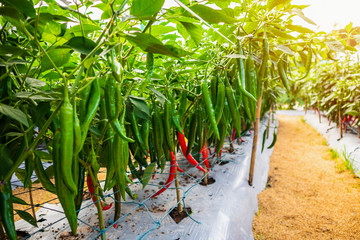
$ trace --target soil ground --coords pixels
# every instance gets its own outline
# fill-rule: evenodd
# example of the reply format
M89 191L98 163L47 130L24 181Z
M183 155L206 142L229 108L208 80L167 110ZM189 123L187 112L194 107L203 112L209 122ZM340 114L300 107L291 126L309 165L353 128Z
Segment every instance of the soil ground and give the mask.
M266 189L258 195L259 205L259 210L254 219L253 224L254 237L258 240L269 239L281 240L286 239L312 239L347 239L360 239L360 179L348 170L342 160L327 146L326 141L315 129L303 122L300 116L291 116L279 115L278 139L270 163L268 185Z

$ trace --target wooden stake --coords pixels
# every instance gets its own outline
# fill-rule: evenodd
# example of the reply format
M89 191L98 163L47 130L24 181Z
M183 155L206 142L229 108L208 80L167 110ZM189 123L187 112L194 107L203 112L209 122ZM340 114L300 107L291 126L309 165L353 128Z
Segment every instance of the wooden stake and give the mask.
M266 139L270 138L269 137L270 123L271 113L271 109L270 107L269 114L267 125Z
M307 114L307 98L305 98L305 114Z
M259 127L261 110L262 98L263 91L262 90L260 97L257 102L256 113L256 120L255 125L253 142L251 158L250 169L249 174L249 178L248 182L251 187L253 183L253 181L254 169L256 156L257 144Z
M321 118L320 109L320 105L319 101L317 101L318 109L319 119L319 123L321 123Z
M181 202L181 198L180 187L178 177L177 170L175 167L175 181L176 193L178 205L177 208L178 206L178 212L180 213L184 211L183 206Z
M338 111L339 116L338 114L339 118L339 122L340 134L340 138L344 137L343 136L342 120L341 114L341 110Z

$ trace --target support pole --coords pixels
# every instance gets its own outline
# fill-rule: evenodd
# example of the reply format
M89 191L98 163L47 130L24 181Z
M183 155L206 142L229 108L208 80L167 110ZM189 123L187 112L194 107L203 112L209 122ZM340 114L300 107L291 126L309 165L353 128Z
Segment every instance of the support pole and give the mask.
M257 102L256 113L256 120L255 125L253 142L251 158L250 169L249 174L249 178L248 182L251 187L253 184L254 166L255 166L256 152L257 148L258 136L259 127L261 110L262 100L262 96L263 92L262 90L260 97Z

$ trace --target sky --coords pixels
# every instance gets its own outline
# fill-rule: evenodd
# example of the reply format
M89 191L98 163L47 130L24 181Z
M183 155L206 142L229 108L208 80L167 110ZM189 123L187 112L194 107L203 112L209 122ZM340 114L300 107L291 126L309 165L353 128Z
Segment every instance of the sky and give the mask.
M310 28L314 30L329 32L334 29L339 29L344 27L351 22L353 22L354 26L360 26L360 0L293 0L292 3L299 5L311 5L303 10L304 14L318 25L316 26L310 25L305 22L299 18L295 18L294 20L296 24L303 25ZM165 0L165 7L178 6L173 0Z
M319 26L311 28L315 30L317 28L321 31L329 32L334 29L340 29L344 27L351 22L353 22L353 26L360 26L360 0L293 0L293 4L306 5L310 5L309 7L303 10L304 14ZM308 27L311 27L305 23L300 19L297 24L302 24Z

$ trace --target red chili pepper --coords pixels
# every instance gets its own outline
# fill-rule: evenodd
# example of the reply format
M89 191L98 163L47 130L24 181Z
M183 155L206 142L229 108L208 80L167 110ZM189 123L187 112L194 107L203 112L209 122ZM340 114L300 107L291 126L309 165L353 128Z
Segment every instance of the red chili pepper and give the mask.
M87 184L89 191L92 196L92 199L95 204L96 202L96 200L94 194L95 194L92 181L90 176L88 174L87 177ZM112 203L109 205L103 206L103 204L101 200L100 199L100 203L103 211L105 211L111 208L112 207Z
M170 150L169 149L172 161L175 160L176 161L176 157L174 153ZM184 172L184 170L182 170L179 166L177 162L176 163L176 165L177 171L182 172Z
M175 169L177 164L176 163L176 159L174 153L171 151L170 150L171 160L170 171L169 176L166 182L164 187L163 187L157 192L153 195L152 194L151 198L157 196L166 190L171 185L174 180L175 176Z
M184 170L183 170L179 167L178 163L176 163L177 171L182 172L184 172Z
M207 147L206 143L201 150L200 153L202 153L203 161L207 169L207 171L210 171L209 162L208 163L209 149Z
M184 135L179 132L178 131L178 136L179 142L183 155L184 155L188 161L188 162L194 166L196 166L196 168L206 173L206 170L201 166L198 163L190 153L188 156L185 156L186 155L187 150L187 146L185 140Z
M342 122L345 123L347 119L346 116L345 116Z
M350 115L348 115L348 121L350 122L352 118L352 116Z
M232 137L232 141L234 141L236 137L236 131L237 130L233 129Z
M240 139L241 142L246 142L241 136Z

